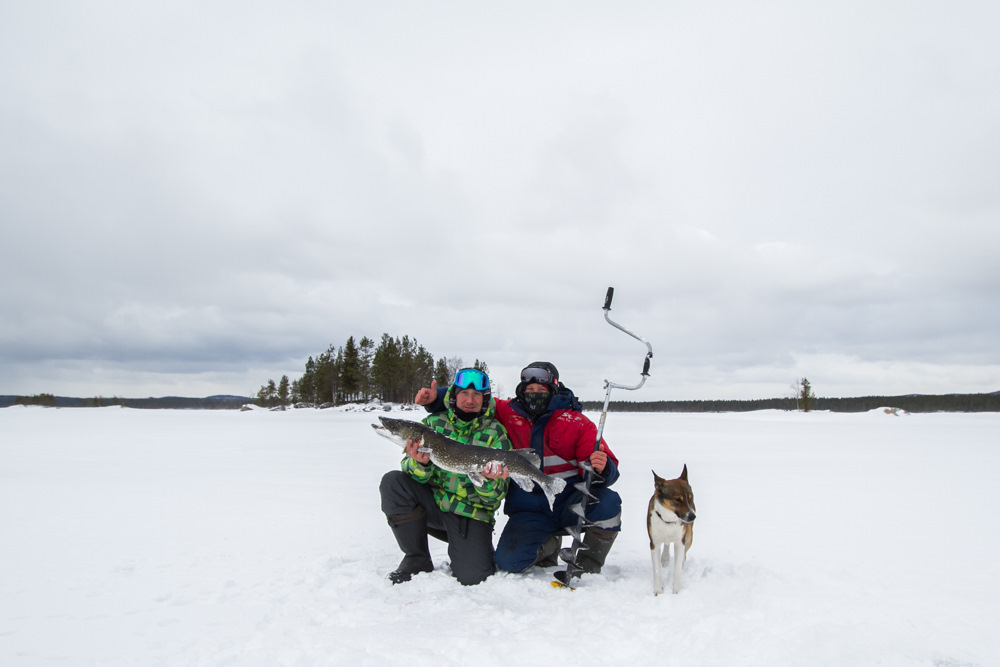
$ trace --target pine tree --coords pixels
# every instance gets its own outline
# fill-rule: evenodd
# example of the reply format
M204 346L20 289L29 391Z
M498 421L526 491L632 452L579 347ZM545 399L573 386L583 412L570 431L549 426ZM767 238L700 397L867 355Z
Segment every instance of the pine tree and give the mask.
M332 401L337 404L342 404L346 402L343 395L342 386L342 374L344 366L344 351L342 345L337 351L336 357L333 363L332 371L330 376L331 380L331 387Z
M334 402L335 368L334 349L331 344L327 350L318 357L315 363L315 380L314 391L315 401L321 404Z
M277 396L277 388L273 379L269 379L267 384L261 387L257 395L257 403L262 407L271 407L275 404Z
M375 347L375 343L365 335L359 342L359 364L361 372L361 389L363 400L366 402L372 398L372 384L371 369L374 356Z
M443 387L448 386L450 382L450 376L447 361L444 357L440 357L435 366L434 375L434 379L439 387Z
M811 384L807 378L802 378L800 382L800 389L798 397L799 405L800 410L806 412L810 411L816 396L812 391Z
M380 343L375 352L372 365L372 374L373 384L378 395L383 400L394 400L395 390L399 382L401 360L398 340L394 340L389 334L383 333Z
M283 375L280 380L277 389L277 399L280 406L284 408L289 404L289 379L287 375Z
M410 384L408 388L408 394L407 401L412 401L412 398L420 388L429 385L430 379L434 377L435 367L434 359L432 354L414 340L416 346L412 362L413 364L413 371Z
M340 390L342 402L350 402L358 399L362 385L362 374L358 349L352 336L350 336L344 346L340 367Z
M316 388L317 381L316 372L316 363L311 355L305 365L305 371L301 378L297 381L297 391L293 391L299 400L309 403L317 403Z

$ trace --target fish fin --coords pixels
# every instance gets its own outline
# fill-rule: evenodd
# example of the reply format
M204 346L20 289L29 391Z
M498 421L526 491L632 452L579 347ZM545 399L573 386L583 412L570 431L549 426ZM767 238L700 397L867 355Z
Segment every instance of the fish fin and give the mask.
M557 478L553 478L553 486L555 490L556 496L564 490L566 486L566 482L564 479L556 477Z
M557 477L550 477L550 481L540 485L550 505L550 509L554 509L554 501L556 496L565 488L566 484L564 479Z
M513 453L520 455L535 467L541 469L541 461L537 454L531 448L523 448L521 449L513 449Z
M429 453L433 451L432 448L426 445L426 436L421 436L419 440L419 445L417 451L424 453Z
M467 476L472 483L477 487L482 486L486 480L481 473L477 472L467 473Z
M530 493L533 489L535 481L532 478L522 475L514 473L510 473L510 478L523 490Z

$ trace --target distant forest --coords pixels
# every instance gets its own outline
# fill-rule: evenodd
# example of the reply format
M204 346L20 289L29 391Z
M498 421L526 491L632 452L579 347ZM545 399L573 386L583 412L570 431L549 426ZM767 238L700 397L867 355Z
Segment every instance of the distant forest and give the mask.
M384 402L399 403L411 402L418 389L429 385L431 377L441 386L447 386L456 371L463 367L462 359L455 357L437 359L419 343L405 335L401 338L384 333L378 345L366 336L357 341L353 335L340 347L329 346L322 354L308 357L302 377L292 381L285 374L277 383L272 379L260 387L256 399L257 404L266 407L281 407L298 404L327 406L376 400ZM488 365L476 359L472 366L489 373Z
M0 407L8 407L14 405L37 405L47 407L100 407L117 406L148 409L238 409L250 402L250 398L230 395L203 397L205 398L175 397L143 398L97 397L84 398L56 396L44 393L30 396L0 396Z
M1000 412L1000 391L988 394L907 395L897 396L872 396L848 398L834 398L812 397L810 410L837 412L865 412L879 408L893 408L908 412ZM609 411L620 412L743 412L763 410L802 410L801 399L793 398L776 398L753 400L697 400L640 402L610 401ZM583 401L585 410L602 411L604 401Z
M928 412L1000 412L1000 393L984 394L913 395L893 396L872 396L852 398L813 398L812 410L839 412L864 412L879 408L891 408L913 413ZM52 407L98 407L119 405L123 407L157 409L238 409L250 402L252 398L233 396L215 396L204 398L169 397L135 399L114 397L77 398L41 394L32 396L0 396L0 408L16 405L40 405ZM628 401L610 401L609 412L743 412L773 409L791 411L803 409L796 398L775 398L754 400L702 400L638 402ZM603 401L583 401L584 410L599 411L603 408ZM410 403L415 394L415 390L399 403Z

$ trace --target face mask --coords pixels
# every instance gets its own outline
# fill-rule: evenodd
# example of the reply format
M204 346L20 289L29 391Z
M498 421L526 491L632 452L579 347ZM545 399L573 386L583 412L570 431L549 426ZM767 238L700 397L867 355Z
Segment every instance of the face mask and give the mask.
M523 397L523 402L529 414L533 419L539 417L547 411L551 398L551 394L547 393L526 393Z
M480 412L467 412L456 407L454 411L456 418L463 422L467 422L471 421L479 416Z

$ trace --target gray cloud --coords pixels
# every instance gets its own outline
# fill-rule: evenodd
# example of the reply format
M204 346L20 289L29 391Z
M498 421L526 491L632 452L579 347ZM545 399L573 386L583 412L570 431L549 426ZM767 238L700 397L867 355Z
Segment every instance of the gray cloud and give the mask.
M735 2L707 5L525 3L486 8L461 3L370 5L179 3L161 6L44 2L4 9L0 27L0 212L0 259L9 279L0 290L0 392L123 395L250 393L269 377L300 373L306 357L352 336L411 335L437 355L485 359L509 388L526 360L551 358L581 395L599 398L604 377L637 377L645 348L604 324L601 306L607 285L617 287L612 315L654 344L653 376L637 399L759 397L785 394L796 377L808 375L821 395L998 390L998 258L1000 53L991 31L1000 10L987 2L751 6Z

